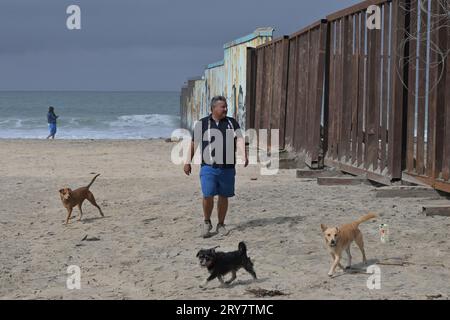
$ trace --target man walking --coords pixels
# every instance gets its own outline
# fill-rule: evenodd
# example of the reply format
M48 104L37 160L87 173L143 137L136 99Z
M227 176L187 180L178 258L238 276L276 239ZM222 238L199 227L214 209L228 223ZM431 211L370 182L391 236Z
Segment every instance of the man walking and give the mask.
M217 233L224 236L228 234L225 225L225 219L228 208L228 198L234 197L235 193L235 178L236 150L239 150L241 154L245 156L245 167L248 167L248 157L245 148L245 141L237 121L233 118L227 116L227 105L226 98L222 96L217 96L212 99L211 104L211 115L201 119L195 124L188 161L183 168L186 175L190 175L192 171L191 162L199 143L202 147L201 152L202 161L200 175L201 187L203 195L203 205L204 223L202 227L202 236L205 238L211 236L212 224L211 217L214 206L214 197L218 196L217 206L218 218L218 223L216 229Z

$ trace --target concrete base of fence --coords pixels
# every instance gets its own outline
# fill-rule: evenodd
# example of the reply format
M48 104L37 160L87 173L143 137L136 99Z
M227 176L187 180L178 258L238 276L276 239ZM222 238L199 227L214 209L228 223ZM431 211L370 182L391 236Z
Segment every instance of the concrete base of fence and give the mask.
M334 170L326 169L313 170L309 169L299 169L296 174L297 178L310 179L312 179L322 177L331 177L342 176L343 174L342 172Z
M278 164L278 168L281 169L301 169L306 168L305 160L303 155L289 152L280 152L279 157ZM270 168L274 165L273 164L270 160L267 164L267 167Z
M365 177L357 176L344 176L340 177L318 177L316 182L320 185L326 186L345 185L355 185L366 184L370 184L369 180Z
M336 168L336 169L359 177L364 176L369 180L377 183L383 185L391 185L391 179L385 176L381 173L375 173L361 167L354 167L352 164L344 163L326 158L324 162L326 166Z
M440 199L441 197L438 192L434 189L430 187L420 186L391 186L387 187L375 188L376 198L393 198L397 197L402 198L427 198Z
M410 184L419 186L423 186L427 187L428 185L422 181L409 174L405 172L403 172L402 175L402 183L406 185L406 184Z
M299 155L295 153L289 152L284 150L279 152L277 162L272 158L270 152L266 151L268 150L258 148L257 150L258 156L258 160L260 164L270 169L276 168L281 169L296 169L305 168L306 166L304 163L304 158Z
M423 206L423 214L424 212L426 216L445 216L450 217L450 204L448 205L433 205Z
M279 163L279 168L282 169L294 169L305 168L306 166L303 159L300 159L296 157L290 157L288 158L280 158Z
M324 168L323 161L317 160L312 159L310 156L306 155L305 156L305 162L306 166L310 168L310 169L317 170Z

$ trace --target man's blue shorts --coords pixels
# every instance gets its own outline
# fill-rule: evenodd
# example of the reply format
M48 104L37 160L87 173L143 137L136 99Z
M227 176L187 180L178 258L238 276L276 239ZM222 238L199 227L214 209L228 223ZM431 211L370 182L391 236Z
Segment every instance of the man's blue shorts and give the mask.
M236 168L214 168L207 165L202 165L200 172L200 178L202 191L204 198L212 197L218 195L224 197L230 198L235 196L235 182Z
M57 128L56 123L50 123L48 124L50 135L55 135L57 130Z

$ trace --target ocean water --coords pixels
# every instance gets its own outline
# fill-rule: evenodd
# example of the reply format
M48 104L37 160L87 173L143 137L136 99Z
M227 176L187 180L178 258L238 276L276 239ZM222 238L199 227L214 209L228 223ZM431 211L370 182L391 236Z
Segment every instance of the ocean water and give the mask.
M49 106L53 106L58 117L57 139L135 139L166 138L171 136L172 131L178 128L180 123L179 110L179 92L173 92L56 92L0 91L0 138L9 138L42 139L48 135L48 127L46 115Z

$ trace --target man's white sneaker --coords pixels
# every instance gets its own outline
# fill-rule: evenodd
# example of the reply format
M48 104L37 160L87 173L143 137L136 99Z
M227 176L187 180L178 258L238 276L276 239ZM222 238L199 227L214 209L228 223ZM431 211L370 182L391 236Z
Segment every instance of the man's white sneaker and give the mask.
M213 228L211 222L206 220L202 226L202 236L203 238L207 238L211 235L210 232L212 229Z
M229 233L224 224L218 224L216 230L219 235L223 236L227 236L228 234Z

